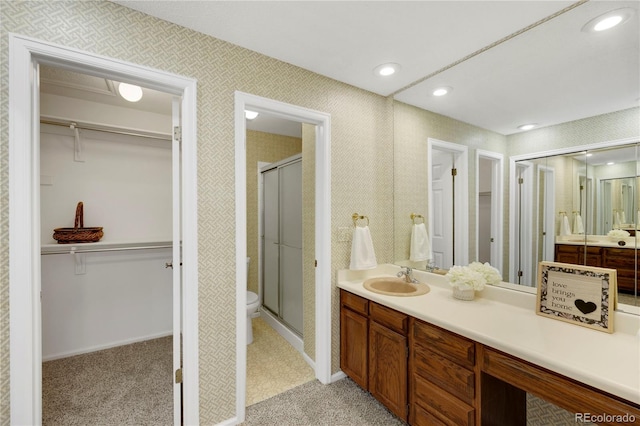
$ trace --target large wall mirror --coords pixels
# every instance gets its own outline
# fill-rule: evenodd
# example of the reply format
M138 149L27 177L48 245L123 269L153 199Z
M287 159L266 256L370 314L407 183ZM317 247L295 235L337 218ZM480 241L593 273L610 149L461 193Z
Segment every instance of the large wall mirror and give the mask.
M464 145L468 151L466 181L469 193L464 203L453 197L443 197L444 202L456 201L454 208L463 211L468 221L467 246L457 244L454 236L460 227L450 230L452 250L465 250L451 258L488 261L499 269L511 289L533 292L536 284L538 261L548 260L615 268L619 272L620 306L635 306L628 310L638 313L637 245L640 207L639 151L640 131L638 37L638 6L635 2L581 2L572 9L498 45L474 55L394 95L394 263L424 269L440 268L446 270L451 264L439 264L435 256L429 261L411 260L411 235L413 226L423 220L429 233L438 232L438 220L430 203L433 184L430 180L429 139ZM616 7L631 7L636 13L612 45L602 37L595 39L580 30L586 21ZM515 129L533 115L540 118L542 109L554 110L557 103L563 103L564 110L555 117L546 116L542 128L525 133ZM448 102L431 96L431 89L439 86L454 86L453 94L471 90L471 103ZM552 87L551 93L543 99L516 99L519 88L534 84L540 92ZM488 117L510 116L514 120L512 130L489 123ZM584 74L600 68L604 60L608 65L591 80L578 81ZM581 108L588 102L580 93L598 93L592 109ZM606 89L616 86L617 98L626 97L623 103L616 103ZM613 230L626 231L630 236L616 237L607 235ZM563 46L558 50L551 40L562 40ZM569 87L577 88L570 97L563 91ZM518 82L514 76L526 75L527 79ZM449 178L455 186L458 175ZM493 84L495 80L502 80L505 85ZM491 93L486 93L485 86L491 86Z
M510 239L509 282L528 287L536 286L537 263L544 260L617 269L619 302L628 305L637 305L638 284L637 275L638 265L637 258L639 217L638 190L638 141L616 141L611 143L565 149L563 153L539 153L512 157L510 164L510 197L511 203L509 219L511 226Z

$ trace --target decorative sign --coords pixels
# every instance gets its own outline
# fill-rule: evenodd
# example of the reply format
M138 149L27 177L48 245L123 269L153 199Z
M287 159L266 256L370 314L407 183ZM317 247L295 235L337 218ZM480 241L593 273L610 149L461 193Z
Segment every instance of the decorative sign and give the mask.
M613 269L601 268L554 262L540 262L539 266L536 314L540 315L608 332L613 334L613 312L615 308L617 292L617 271Z

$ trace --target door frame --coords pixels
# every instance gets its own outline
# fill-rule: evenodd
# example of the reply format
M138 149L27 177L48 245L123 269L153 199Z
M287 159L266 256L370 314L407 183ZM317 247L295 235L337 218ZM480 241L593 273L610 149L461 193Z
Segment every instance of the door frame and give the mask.
M478 149L476 151L476 219L476 258L478 258L479 242L479 191L480 185L479 178L480 170L479 172L480 159L491 160L491 191L492 195L491 200L491 234L495 244L491 244L491 265L498 269L502 274L503 270L503 248L504 242L503 223L504 201L503 186L504 154Z
M455 248L456 246L454 263L458 265L467 265L469 261L469 211L468 182L468 147L464 145L439 140L432 138L428 138L427 143L427 192L429 223L429 235L433 235L434 211L432 183L432 165L433 151L449 152L455 155L454 163L456 166L457 172L456 179L457 185L455 193L455 204L461 208L455 208L454 214L457 231L454 238Z
M315 251L317 263L315 274L315 362L313 366L316 377L322 384L328 384L334 379L331 374L331 241L331 120L330 114L242 92L235 91L235 174L236 222L236 416L233 420L241 423L245 420L246 402L246 365L247 355L246 332L246 253L246 130L245 109L276 116L287 120L316 125L315 224Z
M197 189L197 149L196 126L197 121L196 80L45 41L10 33L9 42L9 242L10 346L10 409L12 424L42 424L42 390L41 309L40 302L41 280L40 252L39 133L39 95L38 64L44 64L141 85L182 97L182 178L181 187L183 220L182 225L182 300L183 352L183 416L185 424L197 424L199 419L198 312Z

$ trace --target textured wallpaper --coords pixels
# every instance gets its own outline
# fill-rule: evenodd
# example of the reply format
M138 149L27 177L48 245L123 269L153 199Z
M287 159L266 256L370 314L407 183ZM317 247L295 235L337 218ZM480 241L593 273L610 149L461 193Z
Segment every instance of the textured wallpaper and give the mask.
M1 95L0 100L0 242L0 408L0 423L9 423L9 399L8 200L8 31L194 78L198 80L198 167L199 277L200 419L202 424L213 424L235 416L235 286L233 270L235 266L234 118L234 90L241 91L329 113L332 119L331 175L332 183L332 241L338 227L351 226L351 214L356 211L369 216L377 256L380 263L393 259L393 147L392 106L389 100L256 53L106 1L4 2L0 3L2 21L0 36ZM346 243L332 244L332 286L333 290L332 335L332 372L339 369L339 321L335 272L348 266L350 246Z

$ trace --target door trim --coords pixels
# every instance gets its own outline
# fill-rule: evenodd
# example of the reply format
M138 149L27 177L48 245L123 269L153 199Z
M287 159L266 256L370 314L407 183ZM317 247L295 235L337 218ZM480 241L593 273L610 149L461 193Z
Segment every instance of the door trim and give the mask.
M11 420L13 424L42 424L42 371L40 290L41 286L40 249L39 136L39 96L37 72L40 63L142 85L182 97L182 207L183 215L182 232L183 266L182 273L183 293L182 312L183 334L183 414L185 424L197 424L199 420L198 323L197 185L196 92L196 80L48 42L10 33L9 38L9 224L9 291L11 303L10 312L10 402Z
M246 268L245 264L247 255L246 238L246 123L244 113L245 109L277 116L289 120L316 125L316 144L315 207L316 211L315 236L315 250L317 262L315 277L315 304L316 308L315 321L315 376L322 384L331 383L331 241L330 237L331 217L331 149L331 115L325 113L242 92L235 91L235 174L236 222L236 417L234 421L241 423L245 420L246 388Z

